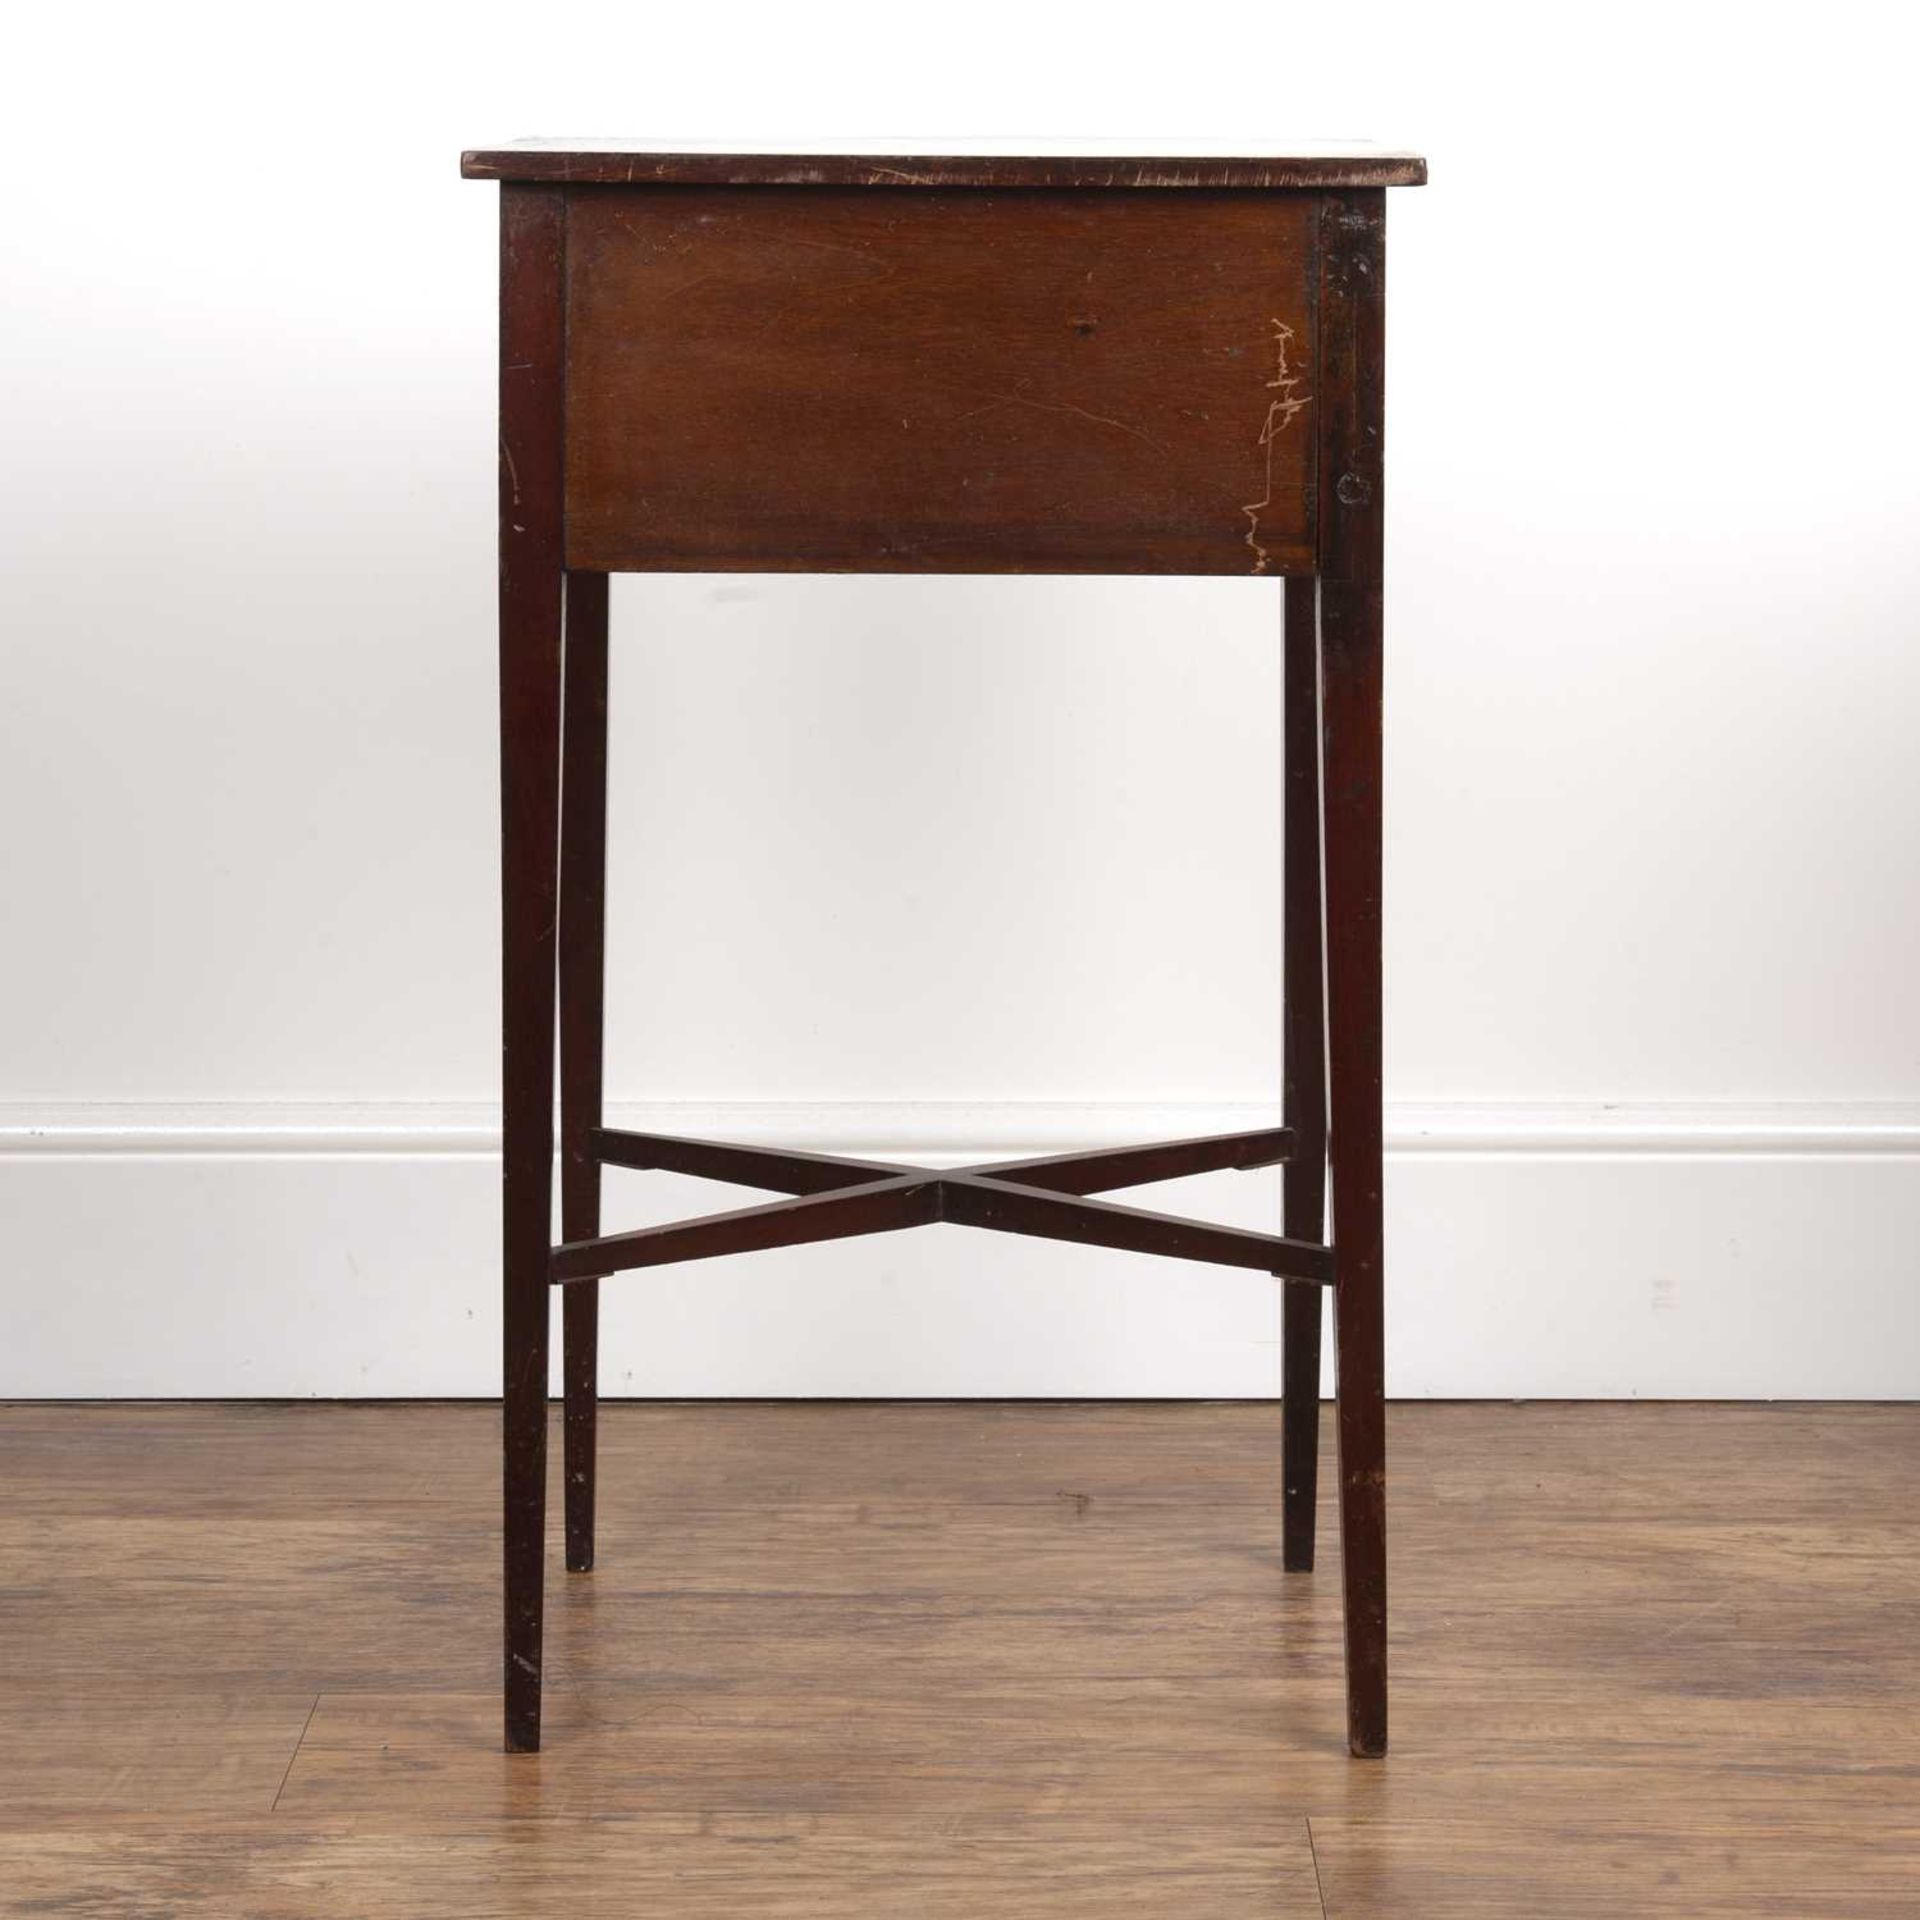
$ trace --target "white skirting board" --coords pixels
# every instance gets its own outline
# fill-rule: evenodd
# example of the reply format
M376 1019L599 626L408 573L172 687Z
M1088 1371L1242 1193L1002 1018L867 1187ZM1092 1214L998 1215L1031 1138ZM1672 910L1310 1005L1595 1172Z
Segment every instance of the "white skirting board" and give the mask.
M1388 1388L1397 1397L1916 1398L1920 1386L1920 1108L1869 1106L1598 1106L1432 1105L1389 1109ZM0 1109L0 1218L7 1222L0 1304L0 1397L469 1396L498 1391L497 1127L484 1107L296 1106ZM1279 1285L1242 1272L941 1226L613 1277L602 1284L603 1390L611 1396L1272 1397L1279 1387ZM1129 1106L621 1106L611 1124L883 1157L961 1161L1273 1125L1267 1108L1195 1104ZM1277 1225L1277 1172L1219 1173L1139 1191L1137 1203L1250 1225ZM748 1203L741 1190L672 1176L608 1171L608 1229Z

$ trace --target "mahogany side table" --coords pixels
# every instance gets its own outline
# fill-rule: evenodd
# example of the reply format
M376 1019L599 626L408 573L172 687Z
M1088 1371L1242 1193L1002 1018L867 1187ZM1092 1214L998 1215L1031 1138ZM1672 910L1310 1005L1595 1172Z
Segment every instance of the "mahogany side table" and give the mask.
M1387 1743L1381 1166L1381 632L1384 189L1425 181L1418 157L1363 150L1201 156L664 152L644 144L529 141L463 155L464 176L501 182L500 637L503 861L505 1737L511 1751L539 1746L551 1286L563 1288L565 1534L569 1570L593 1564L597 1295L602 1276L673 1262L946 1222L1255 1269L1283 1281L1283 1562L1312 1567L1322 1287L1333 1296L1349 1747L1366 1756ZM1284 582L1284 1087L1279 1129L943 1171L609 1129L602 1112L608 576L615 571L728 571L1260 575ZM1226 1229L1091 1197L1208 1169L1283 1166L1283 1234ZM769 1204L608 1236L600 1228L600 1173L606 1165L677 1170L783 1195ZM551 1244L557 1015L562 1245Z

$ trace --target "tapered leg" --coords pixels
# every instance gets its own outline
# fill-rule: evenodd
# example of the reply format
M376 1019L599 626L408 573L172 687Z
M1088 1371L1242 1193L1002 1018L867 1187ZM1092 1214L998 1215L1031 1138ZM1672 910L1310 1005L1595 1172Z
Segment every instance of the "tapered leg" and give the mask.
M1314 1242L1324 1239L1327 1144L1321 895L1317 583L1311 578L1289 578L1284 589L1284 1124L1294 1133L1294 1150L1282 1173L1283 1233L1289 1239ZM1291 1281L1283 1286L1283 1568L1310 1572L1314 1561L1320 1402L1322 1288Z
M1323 843L1327 970L1337 1409L1349 1744L1355 1755L1382 1755L1387 1745L1381 985L1382 626L1381 567L1384 193L1372 190L1326 196L1323 202L1320 391L1321 556L1320 617L1323 748Z
M562 1238L569 1242L593 1238L600 1233L601 1164L590 1142L602 1122L604 1007L604 914L608 692L608 576L575 572L567 575L566 590L559 946ZM566 1566L572 1572L593 1566L596 1453L598 1280L571 1285L564 1293L564 1462Z
M500 623L502 849L504 1650L505 1740L509 1750L537 1750L540 1735L553 1133L555 983L562 648L561 398L563 203L557 188L502 187Z

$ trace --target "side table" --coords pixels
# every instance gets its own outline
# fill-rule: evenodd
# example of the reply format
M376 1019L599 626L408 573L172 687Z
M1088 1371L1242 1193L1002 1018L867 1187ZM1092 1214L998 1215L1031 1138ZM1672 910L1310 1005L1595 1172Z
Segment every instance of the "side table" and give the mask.
M1355 1755L1383 1754L1387 1740L1381 1163L1381 553L1385 189L1425 181L1418 157L1363 149L1205 156L997 153L764 154L659 150L644 143L529 141L463 155L464 176L501 182L500 593L503 975L505 1734L509 1750L536 1750L540 1738L550 1287L563 1288L566 1560L573 1571L593 1564L598 1282L611 1273L943 1221L1259 1270L1284 1282L1282 1562L1312 1567L1322 1288L1332 1289L1349 1744ZM608 575L621 571L762 571L1250 575L1281 582L1284 704L1284 1124L1275 1129L943 1171L610 1129L602 1117ZM1227 1229L1091 1197L1200 1170L1282 1166L1283 1234ZM609 1236L600 1230L600 1173L604 1166L674 1169L784 1196L762 1205ZM551 1238L557 1019L562 1245Z

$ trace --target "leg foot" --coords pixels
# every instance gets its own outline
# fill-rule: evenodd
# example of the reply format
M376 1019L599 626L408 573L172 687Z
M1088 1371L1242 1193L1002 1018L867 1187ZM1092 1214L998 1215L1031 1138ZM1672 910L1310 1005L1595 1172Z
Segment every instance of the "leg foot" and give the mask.
M1314 1564L1318 1474L1322 1309L1322 1288L1289 1282L1284 1287L1283 1332L1283 1489L1282 1566L1288 1572L1312 1572Z

